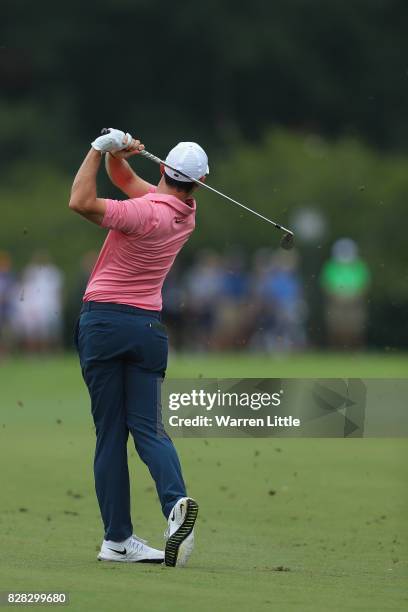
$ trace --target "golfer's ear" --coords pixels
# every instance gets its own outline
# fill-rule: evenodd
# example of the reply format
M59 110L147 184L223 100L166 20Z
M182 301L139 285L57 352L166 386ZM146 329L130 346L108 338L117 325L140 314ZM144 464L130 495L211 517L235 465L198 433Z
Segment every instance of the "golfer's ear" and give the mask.
M204 176L200 178L199 181L204 183L205 182L207 177L205 176Z
M164 164L161 163L160 166L160 172L162 176L164 173L165 168Z

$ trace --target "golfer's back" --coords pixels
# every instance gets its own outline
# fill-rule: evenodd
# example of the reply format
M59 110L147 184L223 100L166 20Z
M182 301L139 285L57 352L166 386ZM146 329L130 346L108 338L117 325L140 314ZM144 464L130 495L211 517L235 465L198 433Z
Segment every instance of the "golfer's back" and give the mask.
M91 275L84 297L84 301L108 302L129 305L149 310L161 310L162 304L161 291L164 280L178 253L194 229L196 204L194 199L184 202L173 195L156 193L154 187L143 197L122 201L106 199L106 212L101 226L110 230Z

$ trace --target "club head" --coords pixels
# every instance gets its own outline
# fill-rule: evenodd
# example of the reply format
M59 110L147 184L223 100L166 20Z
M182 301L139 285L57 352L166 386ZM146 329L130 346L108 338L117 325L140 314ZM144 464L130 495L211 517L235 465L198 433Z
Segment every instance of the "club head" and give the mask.
M280 244L281 248L285 249L286 250L290 250L293 248L294 244L294 235L291 233L286 233L282 238Z

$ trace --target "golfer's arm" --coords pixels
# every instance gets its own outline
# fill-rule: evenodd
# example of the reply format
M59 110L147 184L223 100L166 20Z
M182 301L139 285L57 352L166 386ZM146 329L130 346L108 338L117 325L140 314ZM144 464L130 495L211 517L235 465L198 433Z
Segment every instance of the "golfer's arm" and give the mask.
M107 152L105 159L106 170L109 177L113 184L117 187L130 198L135 198L140 197L149 192L150 184L138 176L132 169L125 159L115 158Z
M96 179L97 174L101 161L101 154L92 148L91 149L84 160L76 175L72 186L69 204L69 208L85 217L87 219L97 224L101 224L106 210L106 204L104 199L97 198Z

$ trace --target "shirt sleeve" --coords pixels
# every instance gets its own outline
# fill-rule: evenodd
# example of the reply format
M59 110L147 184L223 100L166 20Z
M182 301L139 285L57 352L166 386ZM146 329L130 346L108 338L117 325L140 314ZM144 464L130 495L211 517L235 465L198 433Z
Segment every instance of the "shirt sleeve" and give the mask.
M102 221L101 226L108 229L117 230L127 234L143 234L151 224L152 220L152 208L150 202L147 202L140 198L125 200L119 200L105 199L106 207L105 213Z

